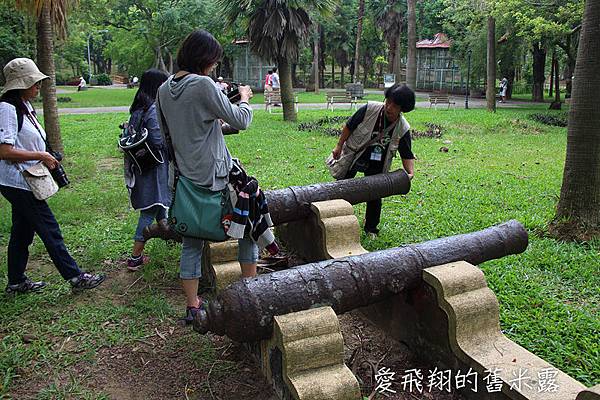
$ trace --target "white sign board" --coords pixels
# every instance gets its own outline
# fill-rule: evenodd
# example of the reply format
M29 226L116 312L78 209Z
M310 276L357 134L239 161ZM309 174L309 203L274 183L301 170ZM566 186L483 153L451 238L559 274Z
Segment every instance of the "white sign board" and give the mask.
M395 83L395 74L384 74L384 87L387 88L388 88L394 85Z

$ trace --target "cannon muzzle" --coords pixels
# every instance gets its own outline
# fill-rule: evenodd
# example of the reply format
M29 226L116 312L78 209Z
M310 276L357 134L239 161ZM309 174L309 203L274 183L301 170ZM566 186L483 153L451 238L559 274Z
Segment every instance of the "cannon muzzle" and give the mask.
M200 333L212 332L242 342L254 341L271 337L273 317L319 306L330 306L338 314L375 303L417 285L422 278L422 269L430 267L463 260L476 265L489 260L523 252L528 244L528 235L525 229L518 221L513 220L508 222L476 232L432 240L420 244L410 245L354 256L308 264L236 282L221 292L206 308L196 315L193 328Z

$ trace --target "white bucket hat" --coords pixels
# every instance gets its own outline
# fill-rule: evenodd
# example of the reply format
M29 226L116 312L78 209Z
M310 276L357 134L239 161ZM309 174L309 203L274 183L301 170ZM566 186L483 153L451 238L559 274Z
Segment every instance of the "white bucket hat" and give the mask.
M6 82L1 94L3 94L9 90L22 89L28 89L41 80L48 79L48 76L40 72L34 61L28 58L16 58L7 63L3 70Z

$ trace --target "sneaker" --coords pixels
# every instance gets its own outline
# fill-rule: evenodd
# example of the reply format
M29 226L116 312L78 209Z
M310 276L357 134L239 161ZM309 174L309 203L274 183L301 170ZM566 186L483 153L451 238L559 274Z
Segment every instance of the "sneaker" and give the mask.
M378 228L374 228L366 229L365 227L365 232L368 238L373 240L377 238L379 231L379 229Z
M137 271L142 267L149 262L149 257L148 257L144 255L141 255L137 257L132 256L127 259L127 268L128 270L133 272Z
M28 277L24 282L17 284L10 285L10 284L6 286L5 292L10 295L20 293L35 292L40 290L44 288L47 284L42 281L36 281L38 282L31 281Z
M97 274L82 273L78 276L70 279L69 281L71 285L73 291L76 292L88 289L93 289L99 285L105 280L106 276Z
M186 325L190 325L192 324L197 313L201 312L200 311L205 305L206 304L204 299L200 297L199 299L200 303L199 307L193 307L187 306L186 309L186 316L181 319L185 324Z

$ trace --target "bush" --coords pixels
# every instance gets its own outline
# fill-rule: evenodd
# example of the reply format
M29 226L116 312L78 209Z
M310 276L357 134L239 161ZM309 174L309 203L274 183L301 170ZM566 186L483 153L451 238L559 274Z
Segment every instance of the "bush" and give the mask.
M561 112L559 113L540 113L530 114L529 117L531 120L539 122L546 125L564 127L568 125L568 112Z
M56 85L68 85L70 80L73 78L68 74L56 73Z
M108 75L104 73L103 73L96 76L97 84L101 86L105 86L112 85L112 81Z

